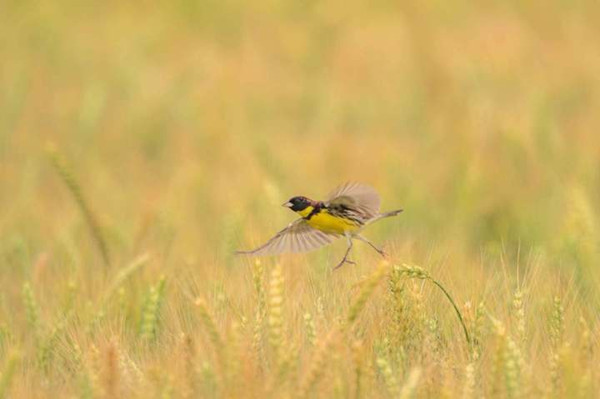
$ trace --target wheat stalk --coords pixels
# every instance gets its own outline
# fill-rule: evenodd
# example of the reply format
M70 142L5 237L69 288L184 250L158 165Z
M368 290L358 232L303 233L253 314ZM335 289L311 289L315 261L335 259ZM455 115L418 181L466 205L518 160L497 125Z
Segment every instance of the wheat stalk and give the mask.
M284 282L281 265L277 264L272 271L269 286L269 314L268 318L269 334L269 340L277 366L281 367L284 358L283 325L283 284Z
M193 338L188 334L183 334L182 339L183 343L182 347L183 351L182 355L184 362L184 378L185 384L183 388L182 395L185 398L192 398L197 395L196 378L196 371L194 361L195 363L196 349Z
M520 345L524 345L526 340L525 312L523 298L523 293L520 289L516 289L513 295L513 313L516 320L516 326L517 338Z
M342 324L334 326L323 340L319 341L311 362L309 368L309 370L300 388L299 393L299 397L308 397L323 375L331 351L331 347L338 338L345 335L353 325L364 308L368 299L388 270L388 264L382 261L382 264L369 276L363 281L361 289L356 298L352 303L345 319Z
M102 230L98 221L83 193L82 189L66 160L54 145L48 145L46 150L53 166L60 176L75 200L81 211L89 227L93 237L99 248L103 261L106 266L110 266L110 256L108 247L103 235Z
M359 399L361 395L361 388L363 369L363 344L360 340L356 340L351 344L352 355L352 359L354 366L355 381L354 394L354 399Z
M404 264L401 266L394 266L394 271L409 278L427 280L431 282L441 290L453 307L456 313L464 332L465 338L470 349L472 345L472 342L466 326L462 315L458 307L452 297L442 284L431 276L426 270L420 267L411 265Z
M316 342L316 337L317 333L316 332L316 328L313 316L308 312L306 312L303 317L304 322L306 331L306 335L308 343L312 346L314 346Z
M333 328L326 337L317 343L317 347L310 364L308 368L308 371L302 384L299 391L299 397L302 398L310 397L312 391L324 374L327 361L330 355L331 346L335 340L339 337L341 332L339 328Z
M36 338L39 333L39 326L40 322L39 317L39 310L38 305L29 282L24 282L22 290L23 300L25 307L27 321Z
M368 299L384 276L385 276L388 270L388 265L386 262L382 262L378 268L362 283L362 287L358 295L351 305L343 328L348 329L353 325L357 318L364 308Z
M128 264L124 267L120 269L106 290L104 294L103 301L104 303L111 298L121 285L132 275L138 270L145 266L150 259L149 254L145 253L140 255L134 259Z
M140 324L140 335L142 339L149 341L157 339L159 314L164 298L164 293L166 284L166 280L165 276L162 276L156 286L150 287L148 296L142 307L142 314Z
M255 315L255 323L253 331L253 346L254 354L258 363L262 365L265 357L263 344L264 338L264 333L263 328L265 316L266 301L263 287L264 273L264 269L261 262L257 259L253 266L252 273L253 281L257 298L257 303Z
M208 310L206 302L203 299L199 298L194 302L199 312L200 318L209 337L209 339L214 348L215 352L217 355L217 359L221 368L224 369L225 365L225 360L223 351L225 346L222 337L218 330L215 322Z
M463 388L462 397L464 399L470 399L475 397L476 380L475 379L475 367L472 362L467 364L465 368L465 380Z
M549 357L550 371L550 377L551 383L550 385L551 393L556 396L560 396L563 386L561 360L561 351L563 343L564 332L565 328L564 323L564 307L561 299L558 295L553 298L553 305L550 323L550 332L551 348Z
M382 355L379 355L376 360L376 364L382 377L387 390L391 397L398 397L400 390L399 383L393 370L388 360Z
M104 381L104 391L106 399L115 399L119 398L119 377L120 379L119 370L119 354L115 343L114 341L109 344L106 353L106 359Z

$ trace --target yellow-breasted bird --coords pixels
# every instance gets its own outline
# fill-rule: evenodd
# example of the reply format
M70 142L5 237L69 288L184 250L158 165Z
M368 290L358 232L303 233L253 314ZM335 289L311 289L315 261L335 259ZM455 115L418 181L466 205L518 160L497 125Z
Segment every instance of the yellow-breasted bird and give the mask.
M339 268L345 263L355 263L347 259L353 245L353 239L358 239L368 244L381 255L386 256L383 251L360 234L365 227L383 218L398 215L403 209L380 213L379 209L381 200L377 192L371 187L361 183L349 182L339 186L330 193L326 201L315 201L303 196L297 196L282 204L302 216L291 223L264 244L253 250L247 251L237 251L238 254L263 255L274 255L289 252L294 253L314 250L330 243L336 239L343 237L347 240L348 246L343 258L335 268Z

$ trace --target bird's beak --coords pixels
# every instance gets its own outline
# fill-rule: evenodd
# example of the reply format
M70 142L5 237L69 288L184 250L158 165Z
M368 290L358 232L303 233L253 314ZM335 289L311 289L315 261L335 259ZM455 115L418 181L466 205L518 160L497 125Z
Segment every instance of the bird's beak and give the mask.
M292 203L288 201L289 202L284 202L286 203L282 204L283 207L287 207L290 208L294 205Z

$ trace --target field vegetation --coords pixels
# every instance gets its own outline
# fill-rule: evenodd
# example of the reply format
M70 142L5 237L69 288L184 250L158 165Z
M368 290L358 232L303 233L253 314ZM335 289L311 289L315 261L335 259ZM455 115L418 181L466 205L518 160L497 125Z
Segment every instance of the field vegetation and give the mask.
M503 1L298 2L264 1L60 2L0 1L0 398L592 398L599 397L600 265L600 3L591 0ZM384 211L404 207L404 214L373 226L364 234L387 249L387 262L363 243L355 243L354 264L332 271L344 250L343 240L313 253L260 258L236 257L232 252L258 245L295 217L279 205L295 194L322 199L330 189L348 179L370 183L382 194ZM468 338L452 304L442 290L446 289L461 315Z

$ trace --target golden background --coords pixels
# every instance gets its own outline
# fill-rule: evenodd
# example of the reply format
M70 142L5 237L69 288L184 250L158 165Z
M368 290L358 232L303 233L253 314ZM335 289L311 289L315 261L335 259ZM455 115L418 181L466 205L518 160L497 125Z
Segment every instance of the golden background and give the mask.
M600 4L593 1L487 1L257 2L179 0L170 2L2 2L0 16L0 321L0 394L6 397L398 397L455 397L594 396L599 389L597 363L600 245L598 209L600 182ZM295 194L320 199L346 179L370 183L382 194L384 211L404 207L404 214L371 227L364 235L388 249L391 265L420 265L450 290L478 343L467 349L449 302L426 281L383 276L349 331L332 333L367 289L362 280L377 269L380 258L361 242L354 247L358 265L330 271L343 252L343 242L310 254L266 258L256 267L252 259L234 257L233 251L259 245L295 217L279 205ZM104 243L110 263L106 265L97 244ZM92 224L81 210L89 207Z

